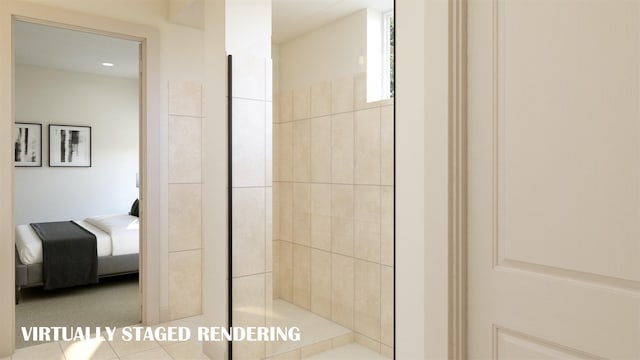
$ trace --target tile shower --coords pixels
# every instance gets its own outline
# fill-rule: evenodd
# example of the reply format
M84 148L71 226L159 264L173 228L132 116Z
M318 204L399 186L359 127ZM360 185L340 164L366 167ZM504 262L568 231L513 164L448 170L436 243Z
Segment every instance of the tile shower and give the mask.
M274 95L273 138L273 254L272 289L274 301L283 301L296 305L349 330L350 334L333 339L334 344L354 341L388 357L393 353L393 100L366 103L366 73L326 82ZM330 350L332 342L316 345L317 349ZM288 354L294 357L304 357L303 352Z

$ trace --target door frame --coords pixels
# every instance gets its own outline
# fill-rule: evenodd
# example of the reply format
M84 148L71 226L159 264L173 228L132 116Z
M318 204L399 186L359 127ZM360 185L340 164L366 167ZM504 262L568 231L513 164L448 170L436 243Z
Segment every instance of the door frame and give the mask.
M150 27L81 13L11 0L3 0L0 5L0 52L12 55L0 57L0 150L0 170L0 210L0 286L7 291L0 292L0 357L10 356L15 351L15 307L14 288L15 284L14 251L14 220L13 216L14 196L13 182L14 168L10 150L13 142L14 104L14 52L12 20L18 20L82 31L140 42L140 151L140 283L142 324L151 325L159 323L160 265L160 180L159 173L160 165L159 120L160 116L159 45L159 36L156 30Z
M396 4L396 184L396 326L395 345L397 358L446 359L466 359L466 108L466 0L398 0Z

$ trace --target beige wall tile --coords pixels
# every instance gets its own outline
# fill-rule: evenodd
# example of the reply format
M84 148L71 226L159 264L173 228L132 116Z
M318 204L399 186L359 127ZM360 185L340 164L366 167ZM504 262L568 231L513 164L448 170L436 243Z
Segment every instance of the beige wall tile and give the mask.
M280 123L273 123L272 134L272 176L271 180L274 182L280 181Z
M355 179L355 183L360 184L380 184L381 164L380 111L379 107L366 110L356 111L354 118L354 124L355 138L354 143Z
M310 120L293 121L292 139L293 143L293 181L309 182L311 179L311 124Z
M169 139L168 145L169 167L169 183L197 183L202 181L202 118L170 116L168 125Z
M313 86L311 88L311 117L325 116L331 114L331 82L327 81Z
M266 59L247 55L236 55L233 56L232 71L232 78L233 86L232 91L233 97L260 100L266 100Z
M335 254L332 254L332 320L350 329L353 329L354 323L354 262L353 258Z
M279 185L279 190L280 194L279 199L279 230L280 240L293 241L293 183L287 182L281 182Z
M293 95L292 91L288 91L279 94L279 122L289 122L293 120Z
M394 245L393 224L387 224L383 223L381 226L381 258L380 262L385 265L392 266L394 265Z
M202 248L202 190L200 184L169 184L169 217L168 221L169 233L169 251L179 251L197 249Z
M311 242L311 215L310 211L311 201L311 189L309 183L293 183L293 242L299 244L310 246Z
M352 111L354 108L354 80L352 76L332 81L332 114Z
M276 299L281 298L280 289L280 279L281 275L280 270L280 261L281 263L280 254L280 240L276 240L272 242L272 249L273 253L272 258L273 263L272 270L272 286L273 298Z
M276 355L267 359L268 360L300 360L301 358L301 351L302 350L299 349L292 351L282 354Z
M266 182L265 179L266 168L265 147L266 131L265 127L266 121L265 106L263 101L248 100L242 99L233 99L233 140L233 156L232 160L233 168L233 187L246 186L264 186Z
M332 181L334 183L353 183L354 177L354 133L353 112L337 115L331 116L331 131Z
M380 269L380 265L366 261L355 259L355 331L378 341L380 340L381 315L381 297L380 292L381 288Z
M331 184L311 184L311 213L315 215L332 216L331 207L331 198L332 200Z
M335 348L350 344L354 342L355 341L354 334L353 332L347 334L336 337L332 339L332 347Z
M348 256L354 256L354 219L347 219L336 217L332 217L332 233L331 250L332 252Z
M355 221L354 226L354 252L356 258L371 261L376 263L380 263L381 239L380 233L381 229L381 225L378 223L372 223L359 221Z
M233 278L233 325L238 327L255 326L265 326L266 317L265 300L266 296L265 281L265 274L259 274L255 275ZM234 359L259 359L265 357L265 347L263 342L251 342L239 341L234 343Z
M297 120L308 119L311 117L311 87L304 87L293 91L293 120Z
M331 217L327 216L317 215L311 215L311 246L314 248L329 251L331 250Z
M279 141L278 145L279 157L278 161L279 173L279 179L282 181L293 181L293 126L291 122L280 124L279 131Z
M354 186L350 185L332 184L332 193L331 197L332 201L332 216L350 219L354 218Z
M381 189L381 222L388 224L393 224L394 220L394 191L393 187L389 186L382 186Z
M202 117L202 85L198 83L178 81L169 81L169 102L168 106L169 110L169 115L187 116Z
M393 123L394 119L393 116L394 106L386 106L381 108L381 184L386 185L393 185L394 169L394 127Z
M273 95L273 117L274 123L280 123L280 99L281 95L278 93L274 94Z
M287 241L280 241L280 269L279 273L280 298L290 302L293 302L293 250L292 243Z
M189 250L191 251L169 252L169 297L170 319L176 319L199 315L202 311L202 273L201 250Z
M293 247L293 303L298 306L302 307L306 309L311 309L311 248L294 244Z
M272 232L274 240L280 240L280 190L279 192L280 186L280 182L274 182L272 188Z
M331 182L331 151L331 116L322 117L311 119L311 181L316 182L328 183Z
M329 252L312 249L311 252L311 311L326 318L331 318L331 255Z
M232 190L233 196L233 275L235 277L258 273L262 273L266 271L266 230L265 226L266 216L266 199L265 188L237 188Z
M394 346L394 288L393 268L389 266L381 266L381 341L382 343L392 347Z
M356 220L374 223L380 223L381 219L381 186L357 185L354 188L354 216Z

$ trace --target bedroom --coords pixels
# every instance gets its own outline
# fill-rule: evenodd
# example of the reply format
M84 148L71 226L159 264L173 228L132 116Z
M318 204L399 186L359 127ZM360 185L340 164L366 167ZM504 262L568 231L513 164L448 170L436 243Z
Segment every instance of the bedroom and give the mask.
M20 127L29 127L33 150L28 160L14 168L15 225L57 221L79 221L100 215L129 213L139 193L139 106L138 43L41 25L16 21L15 118ZM23 297L16 307L16 325L27 324L32 314L44 311L61 314L53 322L58 321L65 316L65 311L79 311L94 300L81 300L92 292L100 291L100 285L47 291L29 279L15 295ZM109 286L119 286L126 290L127 299L103 314L86 318L87 325L104 325L104 319L119 317L128 324L140 322L137 274L114 281L106 281ZM85 160L65 164L59 161L55 146L48 146L59 125L74 127L64 129L77 130L89 140L83 150L81 143L75 160ZM98 236L97 249L98 256L119 253L129 257L128 272L137 271L138 254L137 229L134 241L121 244L119 251L114 239L113 248L109 236ZM25 249L21 251L21 261L38 263L37 245L34 254ZM98 257L98 277L106 273L123 271L107 271ZM64 304L65 299L73 298L72 305ZM21 272L17 268L16 277L17 282ZM17 336L19 348L21 338Z

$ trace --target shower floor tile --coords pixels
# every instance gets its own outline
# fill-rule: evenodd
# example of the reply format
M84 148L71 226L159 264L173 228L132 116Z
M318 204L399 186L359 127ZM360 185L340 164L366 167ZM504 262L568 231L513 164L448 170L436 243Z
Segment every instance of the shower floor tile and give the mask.
M303 348L342 336L348 334L352 333L352 331L327 319L317 315L309 311L282 300L278 299L273 301L273 308L272 326L287 327L297 326L300 330L301 338L299 342L282 342L274 343L272 350L274 355L286 353L294 350Z
M346 345L309 357L305 359L309 360L383 360L388 360L387 358L363 346L356 343Z

